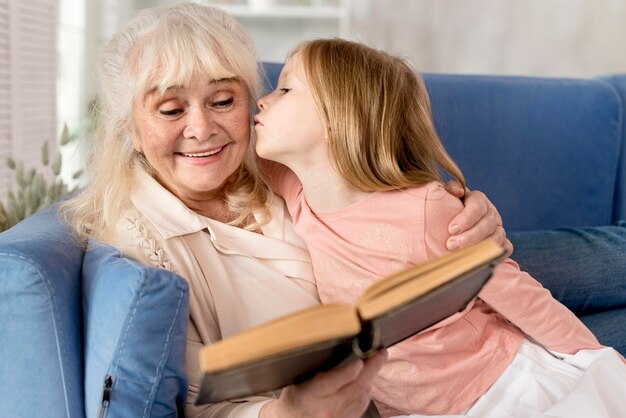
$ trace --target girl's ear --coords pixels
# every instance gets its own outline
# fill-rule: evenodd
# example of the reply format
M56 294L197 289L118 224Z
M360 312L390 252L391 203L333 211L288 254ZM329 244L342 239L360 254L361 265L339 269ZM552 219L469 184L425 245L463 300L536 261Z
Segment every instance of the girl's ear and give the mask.
M326 128L326 132L324 138L324 139L326 143L330 143L332 140L332 133L330 128Z

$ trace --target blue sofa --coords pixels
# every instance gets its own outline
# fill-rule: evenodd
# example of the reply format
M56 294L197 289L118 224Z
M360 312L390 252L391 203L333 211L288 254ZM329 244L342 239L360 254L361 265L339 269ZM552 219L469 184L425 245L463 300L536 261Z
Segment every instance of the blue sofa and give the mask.
M484 191L498 207L515 246L515 258L589 325L604 343L626 353L626 263L619 255L626 251L626 238L609 225L626 218L624 151L624 105L626 101L626 75L590 79L564 79L428 74L424 77L432 99L434 117L444 143L467 176L469 186ZM101 412L107 417L179 416L185 393L184 358L188 289L186 283L174 274L141 265L122 257L116 249L92 243L85 253L59 219L54 206L32 216L0 236L0 417L95 417ZM581 252L597 254L607 271L588 270ZM275 82L280 64L267 64L266 69L270 82Z

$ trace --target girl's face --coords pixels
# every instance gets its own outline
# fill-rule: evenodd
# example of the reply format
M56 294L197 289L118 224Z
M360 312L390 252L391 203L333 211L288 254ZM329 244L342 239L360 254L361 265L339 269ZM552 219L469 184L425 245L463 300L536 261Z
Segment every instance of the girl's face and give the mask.
M256 136L256 151L260 157L282 163L296 171L303 166L309 166L317 162L320 157L328 160L325 139L325 129L309 88L303 63L300 54L296 53L284 66L279 77L276 90L260 99L258 105L260 112L254 117Z
M207 201L219 194L226 181L242 163L249 144L250 133L249 95L243 82L236 79L208 80L194 77L189 86L172 86L162 94L155 89L149 91L133 106L133 117L135 128L133 139L135 149L143 153L156 173L156 179L171 192L186 203Z

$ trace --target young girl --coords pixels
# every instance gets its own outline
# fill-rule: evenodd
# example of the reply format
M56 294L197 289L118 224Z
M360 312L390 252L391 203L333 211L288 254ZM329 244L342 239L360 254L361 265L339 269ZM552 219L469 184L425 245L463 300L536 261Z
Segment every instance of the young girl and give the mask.
M404 267L444 254L448 221L462 209L462 203L443 189L440 168L464 184L462 174L443 148L432 123L428 96L422 80L403 60L356 43L337 39L306 42L293 52L283 68L275 91L259 100L260 113L255 117L258 156L281 163L269 165L276 190L284 197L298 233L305 239L311 254L320 297L323 303L352 303L371 283ZM602 347L588 329L571 312L551 297L550 293L509 259L501 264L476 301L462 311L388 350L389 360L377 378L372 395L383 416L415 414L484 417L626 417L626 365L613 349Z

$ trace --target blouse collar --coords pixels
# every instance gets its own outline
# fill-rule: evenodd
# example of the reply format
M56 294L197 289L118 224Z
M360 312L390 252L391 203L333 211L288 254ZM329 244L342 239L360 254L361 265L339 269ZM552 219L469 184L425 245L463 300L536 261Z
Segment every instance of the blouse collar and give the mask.
M169 191L163 187L160 183L141 168L135 168L135 188L131 194L131 201L141 214L147 218L161 235L166 240L173 237L194 233L200 231L208 226L205 218L187 207L184 203Z

